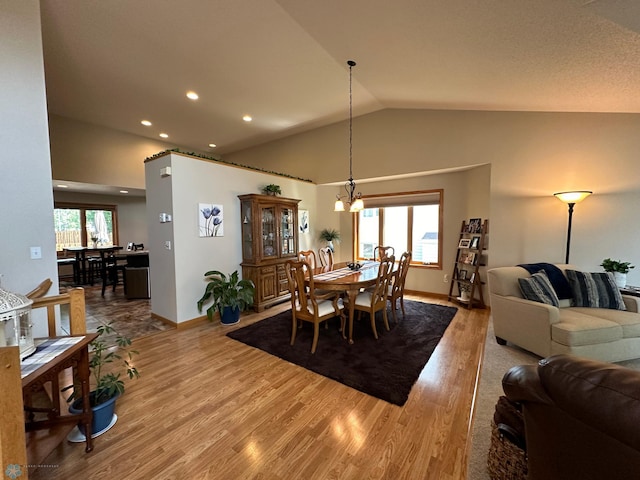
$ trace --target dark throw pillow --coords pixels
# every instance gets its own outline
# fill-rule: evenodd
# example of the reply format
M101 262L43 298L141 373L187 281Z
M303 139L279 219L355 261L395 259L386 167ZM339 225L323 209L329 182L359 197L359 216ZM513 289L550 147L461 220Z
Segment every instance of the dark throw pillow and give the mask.
M574 306L579 307L605 308L609 309L626 310L626 308L620 291L615 282L613 274L609 272L599 272L591 273L572 270L565 270L566 274L573 292L574 302Z
M525 299L558 307L559 305L559 301L558 297L545 272L541 271L527 278L519 278L518 280L520 288Z

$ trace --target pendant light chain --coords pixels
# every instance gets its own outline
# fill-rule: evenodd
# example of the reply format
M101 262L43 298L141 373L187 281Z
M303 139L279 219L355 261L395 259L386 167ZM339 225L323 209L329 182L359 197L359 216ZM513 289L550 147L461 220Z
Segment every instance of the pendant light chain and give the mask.
M353 116L352 95L352 69L356 64L354 61L350 60L348 61L349 69L349 155L350 171L349 178L351 182L353 180L352 167L352 136L352 120ZM351 197L349 201L354 201Z

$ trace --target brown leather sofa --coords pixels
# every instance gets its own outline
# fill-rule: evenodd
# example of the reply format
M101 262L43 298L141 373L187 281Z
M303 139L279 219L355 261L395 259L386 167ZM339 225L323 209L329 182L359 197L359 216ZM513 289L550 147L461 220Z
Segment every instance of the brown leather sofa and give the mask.
M510 369L503 378L503 390L510 401L521 403L524 412L526 444L528 459L528 480L607 480L640 479L640 372L616 365L569 355L556 355L540 361L538 365L517 366Z

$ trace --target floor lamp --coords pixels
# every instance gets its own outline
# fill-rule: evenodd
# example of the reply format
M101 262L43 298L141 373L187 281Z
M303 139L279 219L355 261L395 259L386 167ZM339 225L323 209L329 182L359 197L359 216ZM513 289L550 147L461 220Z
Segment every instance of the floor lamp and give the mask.
M570 245L572 224L572 220L574 205L580 202L594 192L591 191L571 191L567 192L562 192L554 193L554 196L563 202L568 204L568 213L569 211L567 237L566 252L565 263L569 264Z

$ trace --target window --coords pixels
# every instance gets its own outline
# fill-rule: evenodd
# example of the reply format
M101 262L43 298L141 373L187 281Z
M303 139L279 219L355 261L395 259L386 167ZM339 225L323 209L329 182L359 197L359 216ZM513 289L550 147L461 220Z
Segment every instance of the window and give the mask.
M442 190L402 193L377 197L365 197L366 208L359 212L356 218L356 226L355 233L358 259L373 258L374 248L379 245L393 246L397 257L407 250L412 252L412 265L418 265L441 266L441 243L440 239L442 202Z
M112 246L118 244L116 206L100 205L62 204L56 203L54 210L54 223L56 239L56 250L61 251L67 247L90 246L95 242L102 246Z

